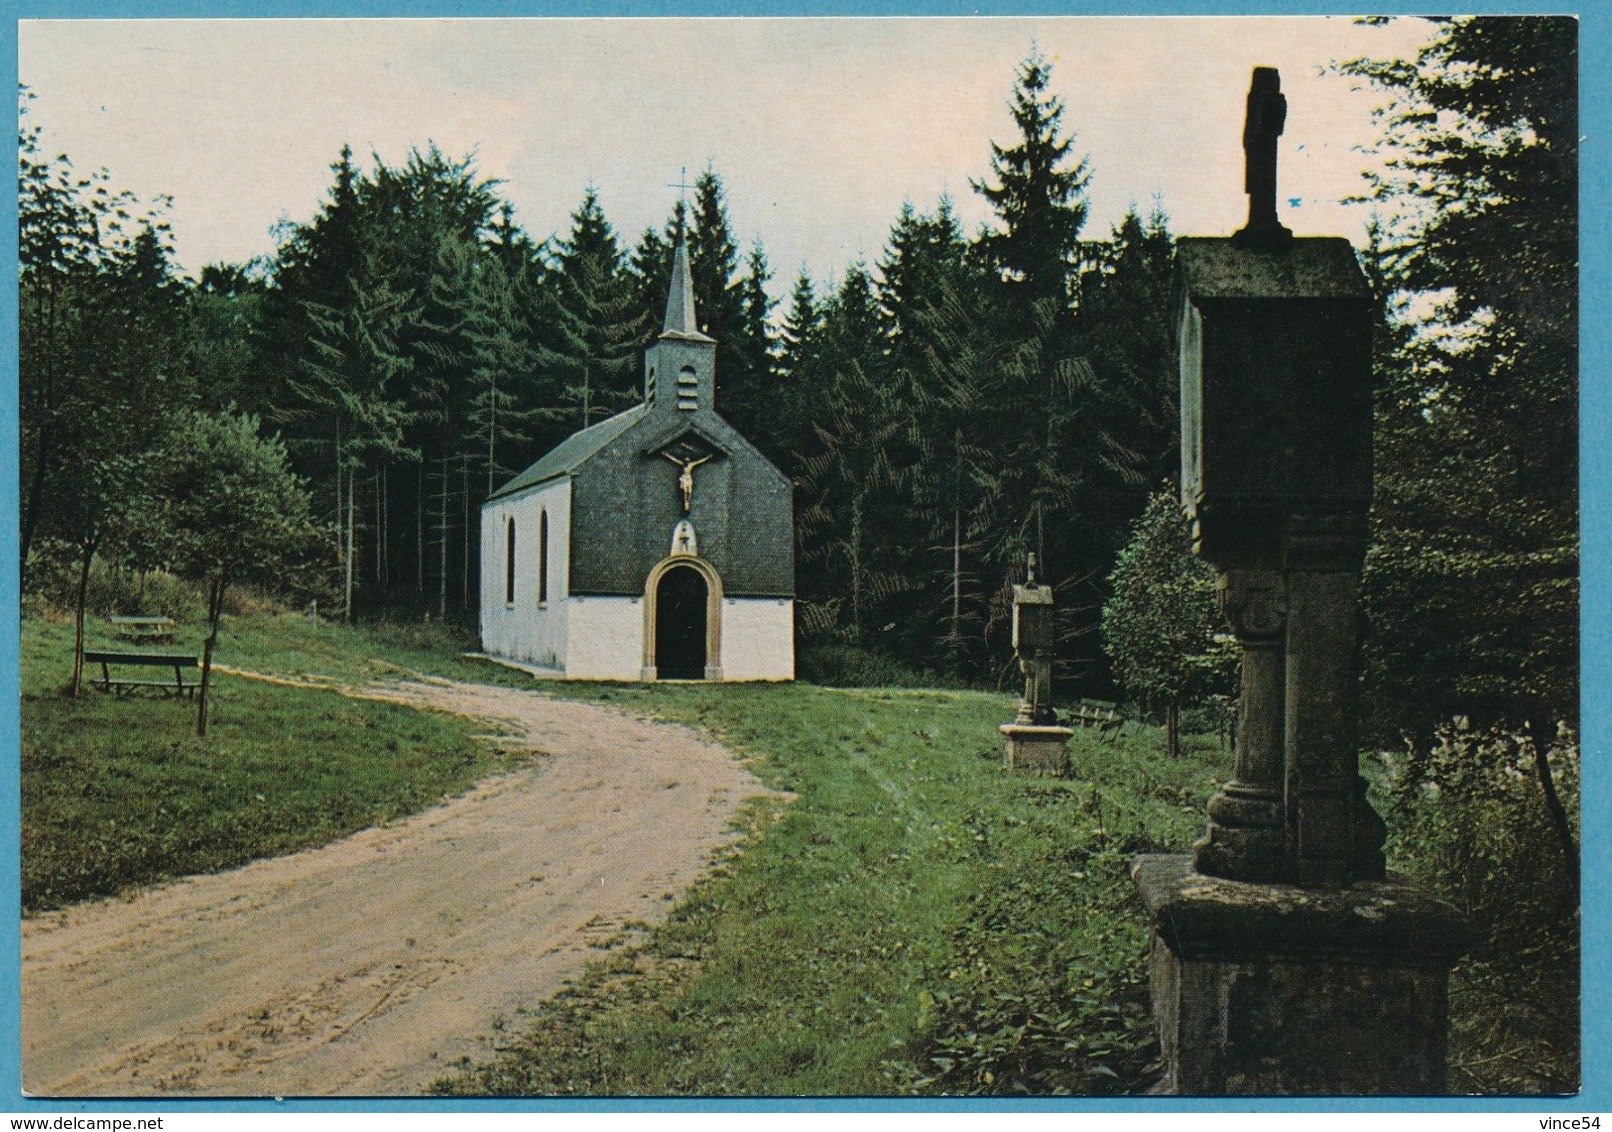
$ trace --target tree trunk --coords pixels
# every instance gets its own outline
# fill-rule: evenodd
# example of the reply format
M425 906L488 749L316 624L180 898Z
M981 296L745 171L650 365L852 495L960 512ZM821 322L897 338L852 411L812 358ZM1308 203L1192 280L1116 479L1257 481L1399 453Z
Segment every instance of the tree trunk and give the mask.
M384 466L377 472L372 482L374 487L374 579L378 590L384 593L384 574L383 570L384 550L383 544L384 530L384 509L383 500Z
M46 463L53 445L53 422L48 419L41 427L35 449L35 461L30 480L27 501L23 511L21 528L19 574L20 592L26 593L29 585L28 561L33 537L43 497Z
M961 602L961 464L962 432L958 428L954 431L953 468L953 515L951 637L950 648L952 669L956 673L962 671Z
M222 599L228 582L222 572L214 580L210 588L209 601L209 633L204 643L200 680L197 696L198 702L197 731L198 737L205 737L207 728L210 682L211 663L216 643L221 617Z
M425 563L426 551L425 547L424 500L425 491L424 478L424 454L422 453L417 468L416 513L416 608L423 607L425 588Z
M380 488L381 508L380 531L377 544L379 581L383 603L389 598L391 556L390 551L390 479L389 475L390 461L382 464Z
M31 547L43 502L47 465L55 444L55 428L54 405L57 374L56 358L57 304L57 288L51 273L46 273L44 309L36 324L43 326L43 339L48 345L44 352L45 370L42 393L37 403L42 422L35 444L35 459L26 500L21 517L19 574L20 592L27 593L30 580L28 567Z
M1579 857L1578 848L1572 833L1569 819L1554 783L1546 744L1535 737L1533 741L1535 769L1540 782L1547 811L1566 865L1569 871L1572 890L1576 903L1579 881Z
M356 512L355 508L356 484L356 472L350 469L347 476L346 521L346 553L344 589L344 624L351 625L353 621L353 607L355 560L355 528Z
M853 631L857 645L862 643L862 583L863 579L861 547L865 490L860 490L853 496L849 537L849 554L851 578L851 615Z
M88 582L93 558L98 540L90 539L83 546L80 574L76 599L74 657L70 693L73 698L81 697L84 647L84 636Z
M1179 757L1179 705L1173 701L1166 709L1166 733L1167 757L1173 760Z
M486 472L487 484L485 498L490 498L494 489L496 429L496 415L497 393L496 381L489 388L489 407Z
M954 521L953 528L951 634L954 650L960 641L961 583L960 505L954 504Z
M438 591L438 615L440 621L446 621L448 585L448 538L449 532L448 509L448 487L449 481L448 458L445 454L439 460L439 504L438 508L439 526L439 568Z
M470 608L470 569L471 559L469 485L469 456L463 456L461 462L462 518L461 607L460 612L462 619Z

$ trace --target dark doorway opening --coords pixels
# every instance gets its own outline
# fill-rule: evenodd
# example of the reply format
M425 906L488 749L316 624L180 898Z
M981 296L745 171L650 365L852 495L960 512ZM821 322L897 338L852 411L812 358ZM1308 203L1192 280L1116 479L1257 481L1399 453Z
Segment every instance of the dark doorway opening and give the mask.
M704 577L694 568L680 566L668 570L657 584L655 644L657 677L663 679L705 679L706 660L708 587Z

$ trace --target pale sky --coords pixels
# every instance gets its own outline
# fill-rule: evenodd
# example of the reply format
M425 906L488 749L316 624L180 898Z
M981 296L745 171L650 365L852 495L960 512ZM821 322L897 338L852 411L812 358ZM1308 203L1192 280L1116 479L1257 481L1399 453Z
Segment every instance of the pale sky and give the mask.
M990 213L968 181L989 176L990 141L1015 141L1008 105L1017 66L1035 43L1053 65L1053 86L1066 102L1064 124L1091 165L1089 238L1104 236L1131 203L1145 211L1158 194L1177 234L1226 235L1243 222L1241 123L1251 67L1278 66L1290 107L1280 155L1280 216L1298 234L1362 237L1367 209L1341 202L1359 191L1376 95L1319 72L1327 62L1364 55L1409 56L1430 30L1414 18L1374 29L1324 17L21 21L19 76L37 95L29 115L46 130L46 145L147 199L171 194L178 258L186 270L271 253L275 221L311 219L331 184L330 166L344 143L394 164L431 140L452 157L475 151L482 174L499 178L521 224L537 239L568 230L568 218L591 183L626 247L671 212L680 170L717 169L742 251L762 239L781 295L803 267L822 284L856 261L875 264L904 199L926 211L949 192L971 234Z

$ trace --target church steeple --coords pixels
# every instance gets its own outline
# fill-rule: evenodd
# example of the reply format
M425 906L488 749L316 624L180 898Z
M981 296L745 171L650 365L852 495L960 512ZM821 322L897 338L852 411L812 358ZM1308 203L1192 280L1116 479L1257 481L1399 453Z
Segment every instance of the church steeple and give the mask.
M701 333L696 313L691 269L684 239L679 231L673 255L673 261L662 335L709 342L713 340Z
M700 331L697 319L691 270L685 241L680 230L675 244L663 330L658 339L645 353L645 399L652 409L665 412L694 412L714 408L715 340Z

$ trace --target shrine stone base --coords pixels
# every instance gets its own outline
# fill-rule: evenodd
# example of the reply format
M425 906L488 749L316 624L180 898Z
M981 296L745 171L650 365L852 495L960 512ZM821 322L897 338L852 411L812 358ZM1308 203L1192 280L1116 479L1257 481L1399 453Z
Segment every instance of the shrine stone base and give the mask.
M1158 1092L1183 1095L1426 1095L1446 1092L1447 976L1466 939L1465 923L1456 911L1401 876L1334 889L1233 881L1195 874L1190 855L1148 855L1134 859L1130 872L1151 920L1150 991L1168 1075Z
M1074 730L1063 726L1008 723L999 726L998 730L1004 737L1005 765L1008 770L1047 775L1063 775L1067 764L1066 745Z

